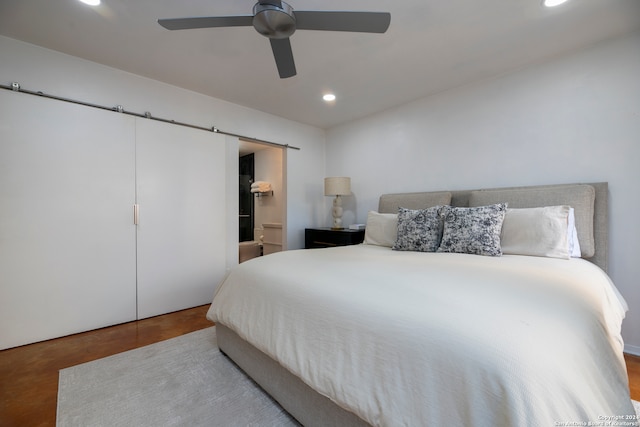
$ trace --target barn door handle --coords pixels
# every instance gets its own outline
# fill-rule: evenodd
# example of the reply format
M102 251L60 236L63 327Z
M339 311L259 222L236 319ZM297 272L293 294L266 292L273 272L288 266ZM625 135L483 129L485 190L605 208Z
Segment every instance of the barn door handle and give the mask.
M139 206L138 204L134 204L133 207L133 211L134 225L138 225L139 223Z

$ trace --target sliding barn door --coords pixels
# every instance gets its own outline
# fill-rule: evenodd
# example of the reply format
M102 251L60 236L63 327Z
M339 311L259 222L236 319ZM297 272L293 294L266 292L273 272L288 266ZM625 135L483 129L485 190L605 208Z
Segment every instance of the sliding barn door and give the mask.
M226 265L226 230L225 140L223 136L208 132L139 118L136 122L136 184L139 213L137 245L138 279L137 285L138 318L144 318L211 302L215 288L224 274Z
M16 346L133 320L136 314L135 294L136 288L135 240L136 234L132 219L135 196L134 118L113 113L7 91L0 91L0 349Z

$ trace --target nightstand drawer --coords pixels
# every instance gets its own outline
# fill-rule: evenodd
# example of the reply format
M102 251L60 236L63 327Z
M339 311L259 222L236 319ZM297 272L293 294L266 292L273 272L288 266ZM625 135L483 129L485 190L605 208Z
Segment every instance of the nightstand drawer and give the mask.
M353 245L363 243L365 230L352 230L348 229L338 230L334 230L330 228L307 228L305 231L305 249L316 248L323 248L328 247Z

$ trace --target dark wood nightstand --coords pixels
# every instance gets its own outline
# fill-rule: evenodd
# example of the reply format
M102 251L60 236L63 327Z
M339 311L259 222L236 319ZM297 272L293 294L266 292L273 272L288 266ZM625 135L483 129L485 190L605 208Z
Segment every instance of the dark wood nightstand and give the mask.
M318 248L322 248L338 246L356 245L362 243L364 239L365 230L354 230L348 229L336 230L329 228L307 228L305 231L305 249Z

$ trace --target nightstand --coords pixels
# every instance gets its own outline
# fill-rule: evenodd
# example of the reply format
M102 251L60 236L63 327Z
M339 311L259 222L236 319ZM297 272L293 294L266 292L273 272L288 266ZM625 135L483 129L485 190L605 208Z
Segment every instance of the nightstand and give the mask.
M322 248L338 246L356 245L362 243L364 239L365 230L354 230L348 229L336 230L326 227L328 228L309 228L305 229L305 249L318 248Z

